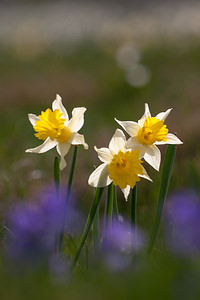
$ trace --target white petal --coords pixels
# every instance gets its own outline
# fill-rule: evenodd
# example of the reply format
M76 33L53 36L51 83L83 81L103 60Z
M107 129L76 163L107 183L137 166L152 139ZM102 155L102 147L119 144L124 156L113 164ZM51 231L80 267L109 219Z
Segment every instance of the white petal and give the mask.
M59 143L56 148L57 148L57 151L61 157L60 164L60 170L63 170L66 166L66 162L64 158L65 156L68 152L70 148L71 144L67 142L63 142L65 143Z
M144 154L144 158L146 162L147 162L154 168L158 171L159 171L160 163L161 159L161 155L160 150L154 145L150 145L152 146L147 146L146 149L146 153Z
M68 121L69 119L68 114L65 108L62 103L62 98L57 94L56 93L56 98L53 102L52 105L52 109L53 111L57 109L64 114L61 116Z
M164 145L169 143L166 141L161 141L159 142L155 142L154 145ZM166 137L167 137L167 136L166 135Z
M82 127L84 123L84 114L86 110L86 108L84 107L76 107L78 108L74 108L72 112L72 117L69 122L68 125L68 126L72 132L78 132Z
M145 110L144 114L140 120L138 120L138 124L139 124L141 128L143 126L144 122L147 118L147 117L151 117L151 116L148 104L146 102L145 104Z
M138 176L146 179L152 182L152 180L147 173L144 167L142 165L142 169L144 174L142 175L138 174Z
M28 114L28 118L30 122L33 126L35 126L35 122L40 120L39 117L34 114Z
M155 116L155 118L161 120L165 121L165 120L171 111L172 109L173 108L166 110L168 111L162 112L160 113Z
M109 177L108 168L108 164L104 163L103 163L93 171L93 172L90 176L88 180L88 184L94 187L104 187L109 185L112 181Z
M46 152L56 146L59 143L55 140L53 141L48 137L44 142L44 143L37 147L29 149L28 149L24 152L33 153L42 153Z
M134 148L136 146L141 145L137 137L131 137L127 140L126 147L127 148Z
M158 145L173 144L183 144L183 143L176 135L169 133L166 135L167 141L164 141L156 142L153 144Z
M126 150L126 139L124 133L119 129L117 129L114 134L109 144L109 148L112 152L117 154L121 149L122 152Z
M98 157L102 162L106 163L110 163L113 157L111 153L109 148L104 148L106 147L100 148L99 149L95 146L94 148L97 153L98 153Z
M124 195L126 202L128 199L128 198L130 191L130 187L128 184L127 187L123 189L121 189Z
M133 138L130 138L128 139L126 147L129 149L134 150L138 150L139 152L139 159L141 159L144 155L146 151L146 146L140 143L139 142L137 138L131 137Z
M121 125L124 130L131 136L135 136L137 135L140 128L139 124L135 122L131 121L120 121L115 118L115 121L120 125Z
M83 145L85 149L88 149L88 145L89 144L85 143L84 135L82 135L78 133L74 133L73 138L72 136L71 144L74 145Z
M167 141L166 143L169 144L183 144L183 143L176 135L169 133L166 135Z

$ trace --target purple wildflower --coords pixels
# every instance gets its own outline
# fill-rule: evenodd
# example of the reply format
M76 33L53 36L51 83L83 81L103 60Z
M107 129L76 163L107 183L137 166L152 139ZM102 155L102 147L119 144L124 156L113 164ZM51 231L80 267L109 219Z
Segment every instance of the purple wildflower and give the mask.
M49 264L49 268L51 276L54 281L59 282L65 281L65 283L69 275L69 271L70 265L69 267L69 262L65 261L67 260L62 257L62 256L55 254L50 257Z
M71 193L70 199L71 200L67 202L67 206L66 203L65 203L63 209L65 210L64 215L65 232L68 234L72 236L76 234L81 234L85 223L85 218L77 208L76 201L76 197L72 194ZM52 197L53 191L54 190L49 190L47 187L42 194L42 198L47 198ZM66 190L65 188L61 188L60 193L60 197L61 201L65 202L66 195ZM56 218L55 214L54 215Z
M186 191L178 192L170 197L166 206L165 228L166 240L167 244L170 250L177 254L186 255L191 255L195 254L200 253L200 202L198 197L195 192L188 190L184 190Z
M66 212L66 218L65 227L65 231L72 236L73 236L78 233L79 234L83 233L82 232L83 227L84 229L85 220L84 216L81 213L76 207L77 206L73 203L71 202L67 205Z
M49 257L56 250L56 237L62 227L63 221L63 203L53 195L42 199L39 203L20 203L14 206L10 211L8 216L7 227L11 230L7 234L5 244L6 256L16 262L20 262L21 265L25 264L33 264L34 266L41 262L47 261Z
M132 228L129 223L122 222L114 220L111 226L106 229L104 233L103 247L103 251L104 251L103 255L105 262L109 269L114 270L119 270L127 268L130 264L132 260L133 255L139 251L143 248L145 239L144 236L140 230Z

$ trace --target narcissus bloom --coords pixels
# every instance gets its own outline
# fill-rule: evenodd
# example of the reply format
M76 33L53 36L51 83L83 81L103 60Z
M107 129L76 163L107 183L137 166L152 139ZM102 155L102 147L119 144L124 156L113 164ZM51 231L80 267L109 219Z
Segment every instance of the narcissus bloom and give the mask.
M86 108L82 107L78 107L73 109L72 113L72 117L73 118L69 119L68 114L62 103L61 97L57 94L55 99L52 104L52 110L49 108L41 112L41 115L37 116L33 114L28 115L29 120L33 126L34 130L36 131L35 136L39 139L44 140L43 144L35 148L27 149L26 152L35 153L43 153L48 151L56 146L57 151L61 157L60 166L61 170L66 166L66 162L64 158L68 152L71 145L83 145L85 149L88 149L88 145L85 143L84 136L78 133L78 132L82 127L84 123L84 115Z
M178 137L173 134L169 133L167 127L164 123L165 120L170 113L171 109L169 109L165 112L161 112L154 117L151 117L148 104L146 102L145 106L145 110L144 114L141 119L137 122L129 121L120 121L115 119L125 130L131 137L127 140L127 148L136 149L140 151L142 157L153 167L157 170L159 170L161 158L161 154L160 151L156 145L167 144L183 144Z
M117 129L111 140L109 144L109 148L103 148L97 149L95 146L95 150L98 154L99 159L103 162L100 166L96 168L90 176L88 182L90 186L97 187L103 187L108 186L112 181L115 186L119 186L124 194L126 201L130 192L130 188L133 188L140 179L139 177L143 177L149 180L151 180L142 165L141 166L140 154L138 150L126 150L126 139L124 133L119 129Z

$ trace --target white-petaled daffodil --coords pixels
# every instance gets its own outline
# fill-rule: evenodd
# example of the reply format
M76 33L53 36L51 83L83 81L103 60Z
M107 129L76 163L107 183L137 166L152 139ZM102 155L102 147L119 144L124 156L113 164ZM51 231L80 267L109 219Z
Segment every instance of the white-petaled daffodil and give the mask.
M145 103L145 110L144 114L141 119L137 122L129 121L120 121L115 118L118 124L120 124L124 129L131 137L127 140L127 148L136 149L140 151L141 155L144 159L148 163L157 170L159 170L161 159L161 155L160 151L156 145L167 144L182 144L181 140L175 135L168 132L167 126L163 123L171 111L169 108L167 111L159 113L155 117L151 117L149 107L147 103Z
M115 186L119 185L123 193L126 201L130 192L130 188L134 187L137 181L139 181L141 177L151 180L143 166L141 165L140 154L138 150L132 150L126 148L126 139L124 133L119 129L117 129L114 134L109 144L109 148L102 148L98 149L94 146L95 150L98 154L99 159L103 162L101 165L96 168L90 176L88 182L90 186L97 187L103 187L108 186L112 181Z
M66 165L66 162L64 158L68 152L71 145L83 145L85 149L88 149L88 146L85 142L84 136L78 133L78 132L82 127L84 123L84 115L86 108L82 107L78 107L73 109L72 113L72 117L73 118L69 119L68 114L64 106L63 106L61 97L57 94L55 99L52 104L52 110L49 108L41 112L41 115L37 116L34 114L29 114L28 116L29 120L33 126L34 130L36 131L35 136L40 139L45 141L39 146L35 148L27 149L26 152L35 153L43 153L55 147L56 147L57 151L61 157L60 163L60 167L61 171Z

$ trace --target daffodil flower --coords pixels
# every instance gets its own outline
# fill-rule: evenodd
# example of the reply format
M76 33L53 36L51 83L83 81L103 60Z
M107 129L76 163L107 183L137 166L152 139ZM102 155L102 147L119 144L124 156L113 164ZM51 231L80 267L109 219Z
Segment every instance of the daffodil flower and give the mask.
M98 149L94 147L95 150L98 154L99 159L103 162L100 166L96 168L90 176L88 182L90 186L97 187L103 187L108 186L112 181L115 186L119 185L123 193L126 201L130 192L130 188L134 187L137 181L139 181L141 177L145 178L151 181L146 171L142 165L141 166L140 154L138 150L134 150L126 149L126 139L124 133L119 129L117 129L111 140L109 144L109 148L102 148Z
M141 119L137 122L129 121L120 121L116 119L117 123L121 125L127 133L131 136L127 142L127 148L139 150L144 160L157 170L159 170L161 158L161 154L160 151L156 145L167 144L183 144L180 140L176 135L169 133L167 127L164 123L165 120L171 111L169 108L167 111L159 113L155 117L151 117L148 104L146 102L145 106L145 110L144 114Z
M57 151L61 157L60 166L61 171L66 166L66 162L64 158L68 152L71 145L83 145L85 149L88 149L88 145L85 143L84 136L78 133L78 132L82 127L84 123L84 115L86 108L82 107L78 107L73 109L72 113L72 117L73 118L69 119L68 114L64 106L63 106L61 97L57 94L55 99L52 104L52 110L49 108L41 112L41 115L37 116L34 114L29 114L28 116L29 120L33 126L34 130L36 131L35 136L40 139L45 141L39 146L35 148L27 149L26 152L35 153L43 153L55 147L56 147Z

